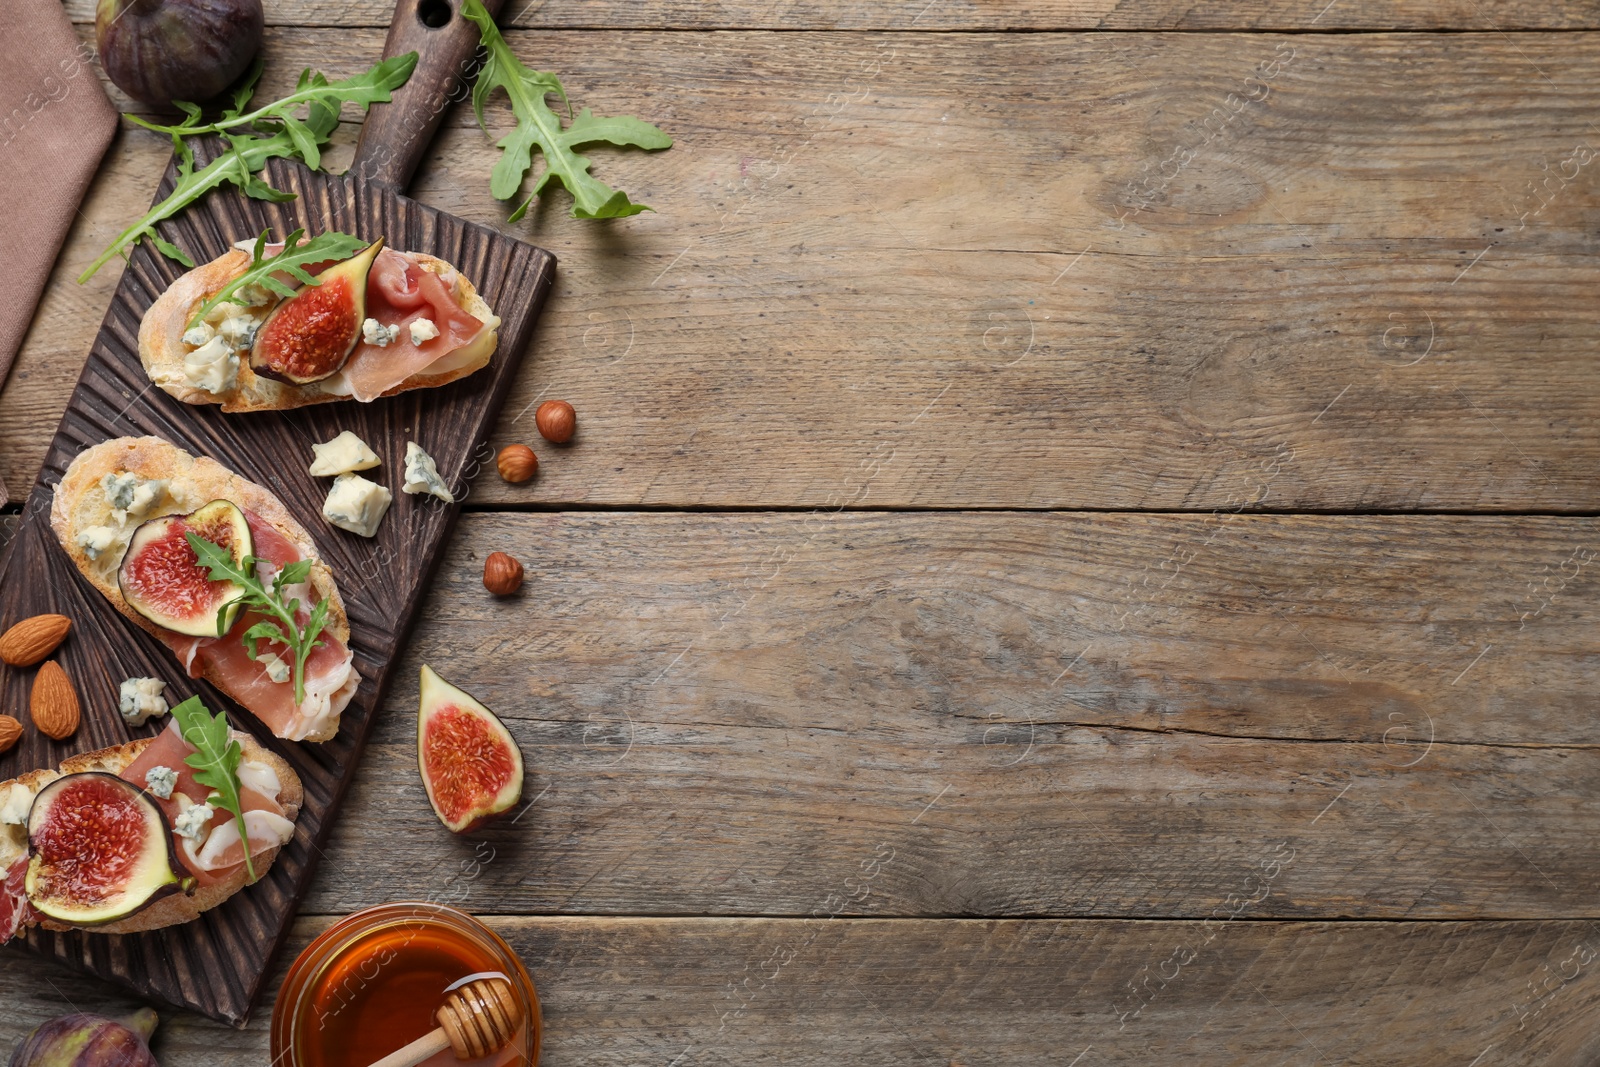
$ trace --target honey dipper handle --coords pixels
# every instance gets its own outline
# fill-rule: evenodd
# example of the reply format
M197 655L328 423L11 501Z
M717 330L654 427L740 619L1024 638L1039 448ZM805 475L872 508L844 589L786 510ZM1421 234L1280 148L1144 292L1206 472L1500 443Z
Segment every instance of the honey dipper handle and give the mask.
M450 1047L450 1041L445 1029L441 1026L394 1052L373 1063L369 1067L412 1067Z

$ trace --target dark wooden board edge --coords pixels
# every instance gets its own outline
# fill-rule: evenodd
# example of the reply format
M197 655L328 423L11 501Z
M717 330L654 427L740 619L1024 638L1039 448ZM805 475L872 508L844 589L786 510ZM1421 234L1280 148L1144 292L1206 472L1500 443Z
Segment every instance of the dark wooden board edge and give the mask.
M380 229L394 246L436 254L458 266L502 318L499 346L488 368L441 389L417 391L363 405L347 401L286 412L224 415L214 408L189 408L147 384L137 353L137 328L144 310L184 268L140 245L128 262L0 568L0 627L37 612L67 606L76 630L58 653L84 702L84 724L72 739L55 743L28 729L22 744L0 757L0 780L87 751L158 732L163 721L130 731L115 710L115 687L122 677L147 673L167 679L169 699L195 692L296 766L308 793L295 836L264 879L192 923L132 936L30 931L24 948L157 1001L243 1027L289 931L392 680L393 669L460 511L460 501L475 468L486 460L485 446L553 281L555 258L548 252L483 226L463 221L389 191L273 160L266 174L273 185L299 194L285 204L248 199L233 190L213 194L160 229L201 263L268 225L280 235L301 224L310 232L336 228L373 238ZM48 527L52 487L81 448L113 436L153 432L197 454L206 454L274 490L315 539L346 600L363 685L343 717L339 736L321 747L279 741L205 682L187 680L169 652L119 614L78 575ZM327 483L302 474L310 449L286 435L326 441L338 427L355 429L384 459L379 480L394 490L395 502L373 542L334 530L319 516ZM392 432L401 425L428 449L459 498L453 505L399 493L405 439ZM0 677L0 707L24 709L33 671L6 670ZM423 415L453 416L446 448L423 434ZM290 453L251 460L276 436L290 441ZM177 174L170 165L155 198L168 194ZM382 573L383 582L363 582L363 572ZM202 162L218 150L213 144L196 153ZM389 581L402 568L409 582Z

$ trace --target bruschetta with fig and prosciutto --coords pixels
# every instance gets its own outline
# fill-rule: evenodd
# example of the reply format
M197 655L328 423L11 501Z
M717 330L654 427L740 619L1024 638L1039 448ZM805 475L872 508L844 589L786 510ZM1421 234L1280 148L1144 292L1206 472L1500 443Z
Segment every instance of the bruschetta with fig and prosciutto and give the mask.
M83 929L109 933L132 933L188 922L263 876L292 834L304 796L301 780L284 760L216 717L211 737L231 759L189 761L203 749L186 740L177 715L160 735L66 759L58 770L36 770L0 785L0 944L35 924L52 930ZM207 770L215 762L231 765L222 779Z
M231 251L180 276L155 302L141 319L139 355L151 382L187 404L219 404L228 412L286 409L348 399L366 402L404 391L445 385L485 367L496 349L499 319L462 272L435 256L386 248L382 237L369 245L345 234L328 233L306 242L241 242ZM326 249L342 258L312 260Z
M167 646L192 677L205 677L282 739L324 741L336 735L341 714L359 687L344 606L329 569L317 558L313 539L271 492L205 457L195 457L157 437L124 437L88 448L72 462L54 493L50 526L74 565L117 609Z

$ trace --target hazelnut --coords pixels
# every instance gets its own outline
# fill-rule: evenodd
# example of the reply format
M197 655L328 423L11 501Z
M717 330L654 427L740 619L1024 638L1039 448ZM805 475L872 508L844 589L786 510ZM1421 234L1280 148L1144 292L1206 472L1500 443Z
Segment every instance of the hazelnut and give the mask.
M526 444L512 444L502 449L497 456L497 467L502 478L511 483L523 483L534 477L538 468L538 457Z
M575 412L571 404L565 401L546 401L540 405L536 412L535 420L538 431L546 439L556 444L565 444L571 441L576 429L576 419Z
M521 563L506 553L496 551L490 554L485 560L483 574L483 583L486 589L495 596L504 597L514 593L522 586L524 572Z

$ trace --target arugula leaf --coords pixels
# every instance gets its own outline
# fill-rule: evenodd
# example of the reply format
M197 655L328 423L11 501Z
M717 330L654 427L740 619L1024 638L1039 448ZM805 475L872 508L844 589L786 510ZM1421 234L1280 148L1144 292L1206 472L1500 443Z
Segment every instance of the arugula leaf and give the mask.
M215 307L228 300L240 289L247 285L257 285L283 297L295 295L296 288L273 275L280 271L288 274L305 285L315 286L321 283L305 270L304 266L331 260L346 259L368 246L366 242L354 236L331 230L298 244L305 232L302 228L294 231L286 238L283 249L272 257L263 257L268 230L264 230L255 243L251 266L199 306L188 324L191 328L202 321Z
M301 559L290 563L279 569L274 580L274 592L280 591L283 586L298 584L307 580L311 572L313 562L309 559Z
M560 117L546 104L546 94L557 93L571 115L571 105L556 74L527 69L510 49L481 0L464 0L460 12L478 26L487 57L473 88L473 107L480 126L487 133L483 107L496 88L504 90L518 123L518 129L495 143L504 150L491 175L491 191L498 200L515 196L532 165L532 151L536 146L544 156L545 168L528 199L511 213L509 221L518 221L546 186L557 180L573 195L572 218L594 219L630 216L652 208L631 201L625 192L613 188L589 174L590 161L573 150L580 146L603 142L652 150L669 148L673 142L662 130L633 116L597 117L586 108L563 129Z
M365 108L372 103L389 101L391 91L407 81L418 60L415 51L381 61L366 72L332 83L322 73L304 69L292 94L248 113L243 110L261 73L259 58L235 99L235 105L216 122L201 125L199 108L185 107L186 119L177 125L152 124L134 115L125 115L135 124L151 130L185 137L222 132L240 127L257 128L258 123L273 121L282 123L302 158L312 170L320 168L320 139L315 132L331 115L336 122L340 105L349 102ZM304 120L294 117L293 110L303 104L308 106L308 117Z
M252 661L258 660L260 652L258 642L263 639L287 645L291 644L291 639L286 635L279 624L270 620L262 620L254 624L241 636L246 648L248 658Z
M289 586L304 581L309 577L312 561L308 559L293 562L278 571L270 591L256 576L256 564L267 561L248 554L241 563L236 562L231 552L191 531L184 535L195 554L199 565L208 569L210 580L229 580L242 588L242 595L232 603L270 615L274 619L257 621L241 637L252 662L259 656L259 640L267 639L284 645L294 653L293 676L295 705L305 701L304 665L311 652L324 643L316 639L327 625L328 601L322 600L313 605L304 625L295 620L300 606L297 597L284 603L283 592ZM218 637L224 637L231 623L232 611L220 611L218 615Z
M195 771L194 778L197 783L214 790L209 798L235 817L244 851L248 882L256 879L242 803L239 767L242 760L242 747L232 736L224 713L211 715L198 696L192 696L170 710L184 740L197 750L185 758L185 763Z
M255 176L269 159L292 156L296 150L287 135L280 133L267 138L235 137L232 149L196 172L192 153L186 144L178 142L179 165L174 191L143 217L124 230L110 245L77 279L81 285L113 258L143 239L147 239L164 255L192 268L193 259L155 233L156 224L173 216L211 190L225 184L237 184L259 199L261 191L276 192ZM291 200L293 194L279 194Z
M391 91L407 81L418 59L414 52L384 60L362 74L334 82L308 69L301 75L294 94L246 113L261 71L259 60L235 94L232 105L215 123L203 124L201 108L188 102L175 102L185 116L178 124L160 125L130 114L124 116L140 127L170 135L178 162L177 179L172 193L119 235L77 279L81 285L113 258L145 239L162 254L192 268L193 258L156 234L155 227L217 187L232 183L252 198L280 202L295 199L294 194L276 189L258 176L270 158L300 158L313 169L321 168L320 151L338 124L341 105L347 102L362 106L390 100ZM218 133L227 145L222 155L197 171L192 151L184 138ZM301 119L292 112L304 104L307 114Z

